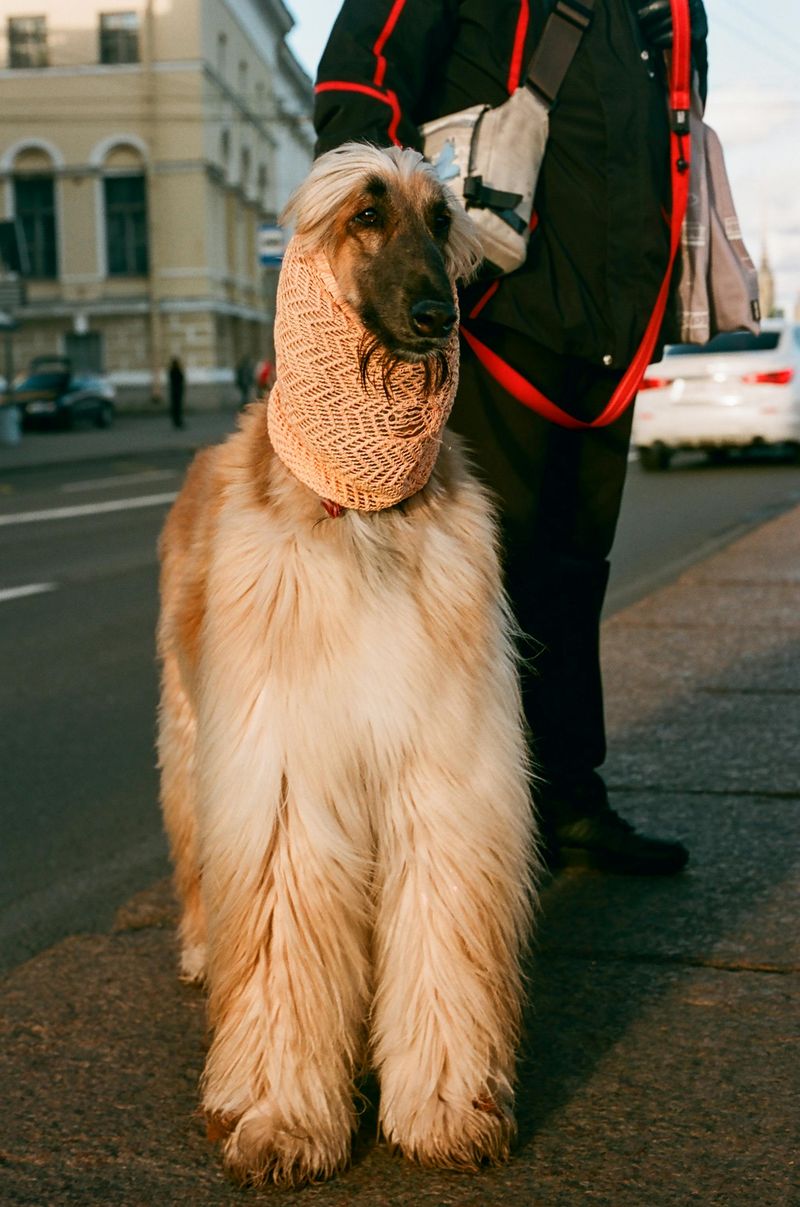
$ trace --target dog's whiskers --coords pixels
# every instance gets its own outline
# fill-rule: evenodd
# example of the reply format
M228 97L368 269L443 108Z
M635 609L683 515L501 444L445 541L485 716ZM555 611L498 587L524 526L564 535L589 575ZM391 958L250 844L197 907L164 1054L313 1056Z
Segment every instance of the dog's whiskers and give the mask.
M408 363L403 358L387 350L377 337L366 330L360 342L358 354L359 376L362 386L366 389L370 380L381 387L386 397L391 398L392 378L399 366ZM423 400L444 389L450 379L450 370L447 358L443 351L435 351L416 362L421 368L423 376L420 393Z

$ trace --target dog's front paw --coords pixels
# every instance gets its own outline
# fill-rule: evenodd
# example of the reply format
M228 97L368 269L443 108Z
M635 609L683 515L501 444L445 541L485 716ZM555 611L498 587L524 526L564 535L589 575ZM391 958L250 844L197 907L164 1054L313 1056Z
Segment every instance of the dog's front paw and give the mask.
M188 983L203 984L206 978L207 962L207 949L205 943L184 943L181 950L180 961L180 979Z
M215 1130L212 1123L209 1127L209 1138L218 1139L227 1132L223 1142L223 1158L226 1168L237 1181L245 1185L260 1186L270 1182L287 1187L297 1187L307 1183L327 1179L347 1166L350 1158L350 1128L336 1135L329 1129L314 1130L310 1126L290 1125L267 1103L259 1103L247 1110L235 1124L227 1123Z
M383 1128L388 1142L410 1159L426 1166L474 1171L484 1164L497 1164L508 1159L512 1142L516 1134L516 1125L510 1105L502 1101L501 1096L483 1092L462 1107L456 1107L440 1099L427 1105L426 1109L406 1120L383 1118Z

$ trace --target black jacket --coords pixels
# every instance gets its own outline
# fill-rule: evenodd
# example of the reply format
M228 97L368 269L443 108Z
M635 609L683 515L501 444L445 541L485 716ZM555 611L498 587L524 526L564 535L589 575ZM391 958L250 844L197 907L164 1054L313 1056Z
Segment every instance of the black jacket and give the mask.
M596 0L595 15L570 67L551 118L549 140L534 203L539 218L525 266L505 279L482 311L481 318L517 330L556 351L624 368L637 348L661 282L668 258L670 196L666 96L662 56L646 48L630 0ZM315 108L318 154L352 138L420 147L418 125L426 120L478 103L502 104L523 74L555 0L345 0L319 67ZM465 311L484 290L478 284L466 292ZM704 71L704 46L694 46L696 64Z

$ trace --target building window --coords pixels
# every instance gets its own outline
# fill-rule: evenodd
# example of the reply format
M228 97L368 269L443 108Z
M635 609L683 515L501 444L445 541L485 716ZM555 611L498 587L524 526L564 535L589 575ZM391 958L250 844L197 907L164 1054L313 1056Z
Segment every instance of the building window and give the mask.
M28 269L24 275L40 279L55 279L57 275L57 254L55 200L55 181L53 175L18 176L13 179L15 215L23 231L27 253Z
M112 276L142 276L148 273L148 252L146 198L146 182L143 174L108 177L104 179L104 191L106 226L106 242L108 273Z
M139 61L139 18L137 12L100 13L100 63L105 64L115 64L134 63Z
M226 68L227 41L227 37L225 33L221 32L217 34L217 69L220 75L224 77Z
M32 16L30 17L9 17L8 22L8 67L13 68L33 68L46 67L48 64L46 16Z

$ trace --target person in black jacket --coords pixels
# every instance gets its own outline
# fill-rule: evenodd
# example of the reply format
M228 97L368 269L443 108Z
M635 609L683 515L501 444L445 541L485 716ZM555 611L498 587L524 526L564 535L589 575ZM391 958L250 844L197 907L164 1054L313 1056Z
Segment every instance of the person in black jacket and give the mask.
M180 361L177 357L173 357L170 362L168 372L170 409L170 415L173 428L184 428L184 409L185 375Z
M638 348L666 270L669 250L669 137L662 49L672 43L670 0L599 0L559 92L534 201L536 219L525 266L499 281L480 280L461 293L462 320L479 339L565 411L586 422L600 414ZM462 342L461 378L450 425L466 437L482 473L500 499L507 587L526 640L522 690L540 782L537 799L551 865L574 864L630 873L675 873L689 857L683 844L640 835L610 807L600 773L606 748L599 652L599 626L628 456L632 408L609 426L578 430L553 424L511 397ZM419 125L476 103L501 104L519 84L555 0L345 0L319 65L315 107L318 155L350 139L421 147ZM693 61L705 95L705 15L701 0L690 0Z

